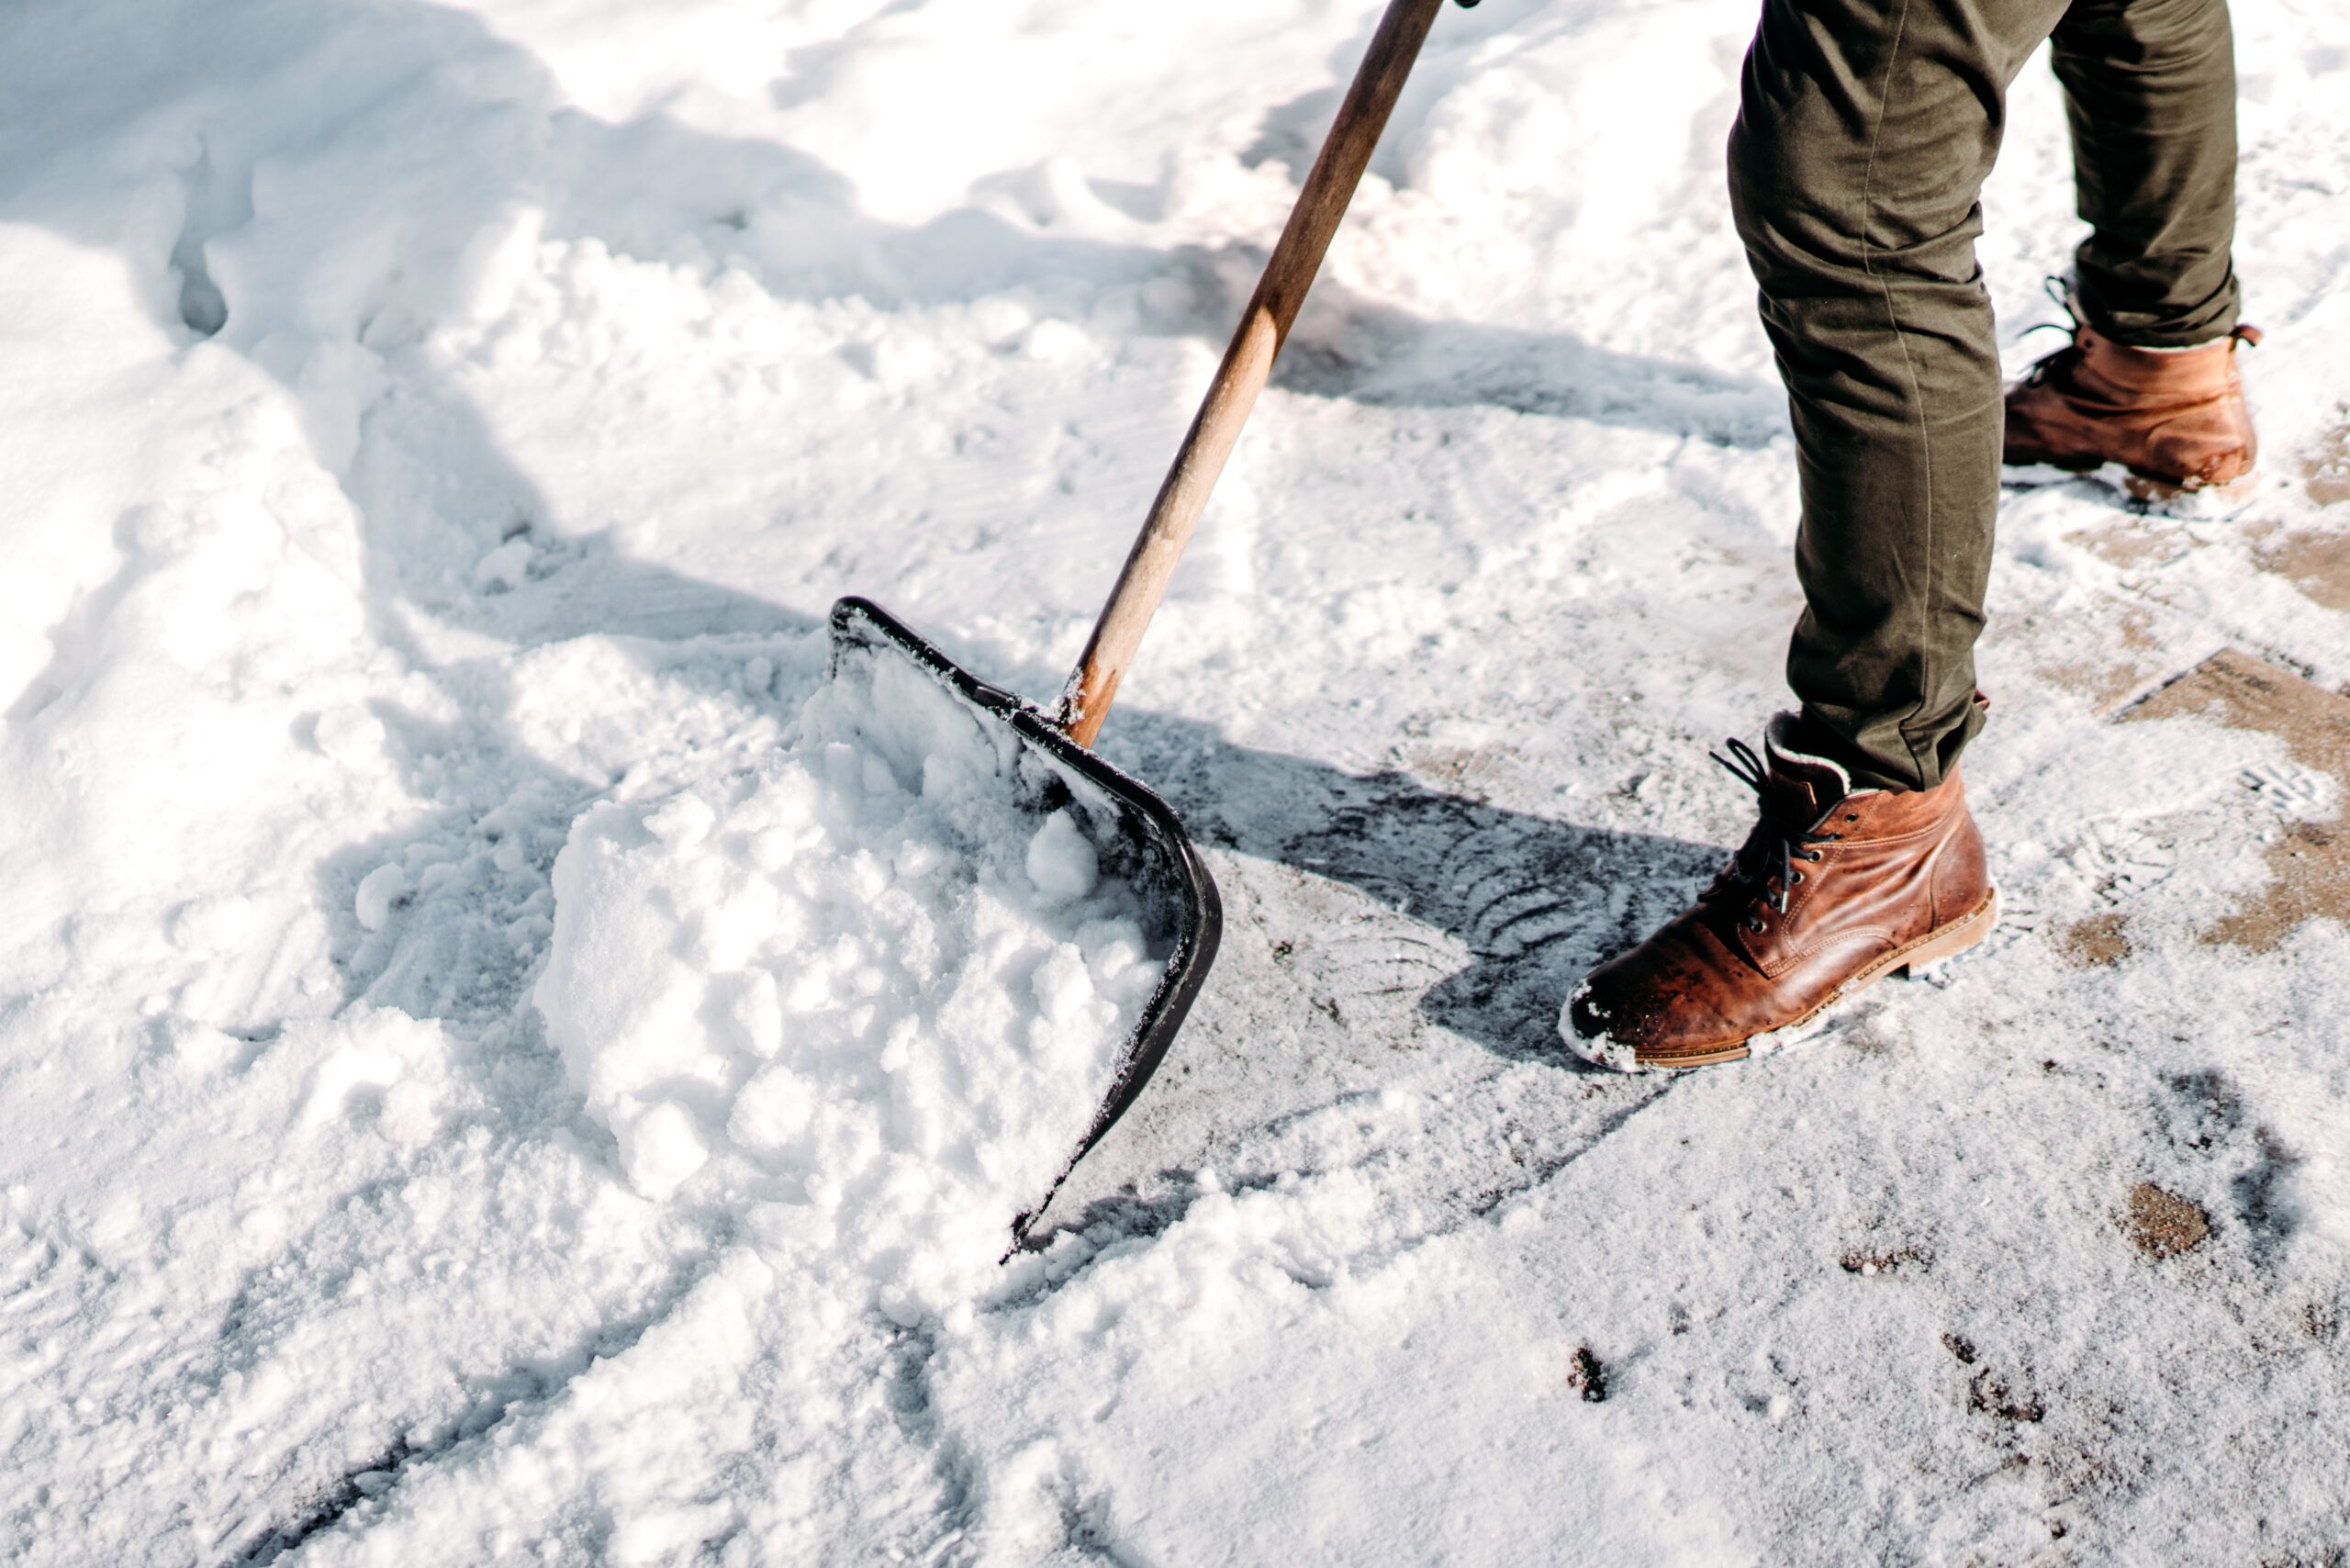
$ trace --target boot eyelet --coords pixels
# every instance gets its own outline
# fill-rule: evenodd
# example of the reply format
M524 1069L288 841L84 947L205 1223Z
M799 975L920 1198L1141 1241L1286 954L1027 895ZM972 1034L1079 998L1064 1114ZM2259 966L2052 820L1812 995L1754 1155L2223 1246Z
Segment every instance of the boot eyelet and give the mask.
M1809 862L1818 862L1822 858L1823 851L1813 850L1807 853L1804 857Z
M1804 873L1796 871L1791 874L1791 884L1800 884L1805 880Z
M1766 928L1766 923L1759 916L1749 917L1745 924L1749 931L1755 934L1762 934Z

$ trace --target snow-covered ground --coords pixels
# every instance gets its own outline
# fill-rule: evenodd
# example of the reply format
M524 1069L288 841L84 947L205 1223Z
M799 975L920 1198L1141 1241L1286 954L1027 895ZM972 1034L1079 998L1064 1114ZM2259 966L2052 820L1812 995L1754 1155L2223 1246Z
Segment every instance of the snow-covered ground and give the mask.
M954 1284L892 1290L909 1257L822 1226L824 1176L736 1159L808 1105L755 1094L646 1131L600 1100L532 1000L565 919L650 931L689 980L710 950L689 908L632 928L557 851L736 806L798 745L835 595L870 594L992 680L1041 698L1058 689L1379 10L1373 0L11 0L0 27L0 1552L38 1564L298 1562L2328 1562L2350 1549L2350 15L2330 0L2242 0L2244 273L2266 482L2236 516L2187 524L2135 515L2087 483L2009 496L1983 666L1995 711L1968 771L2010 916L1991 945L1928 983L1888 982L1796 1049L1674 1081L1608 1078L1565 1058L1550 1031L1572 979L1678 907L1744 828L1749 801L1703 754L1781 704L1795 476L1783 409L1719 185L1751 2L1500 0L1446 13L1102 743L1184 813L1225 893L1224 955L1159 1080L1056 1202L1046 1247ZM2076 239L2055 89L2040 65L2020 81L1983 256L2015 366L2053 344L2040 287ZM741 1088L810 955L644 1008ZM807 1006L852 1016L862 994L876 964L816 975Z

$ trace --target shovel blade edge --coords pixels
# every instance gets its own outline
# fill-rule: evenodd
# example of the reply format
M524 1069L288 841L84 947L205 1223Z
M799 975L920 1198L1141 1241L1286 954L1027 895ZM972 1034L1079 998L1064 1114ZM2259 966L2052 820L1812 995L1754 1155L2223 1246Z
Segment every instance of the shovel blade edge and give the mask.
M1168 947L1162 977L1122 1048L1111 1084L1090 1126L1048 1190L1011 1223L1016 1249L1074 1168L1137 1099L1164 1058L1203 983L1220 944L1222 903L1213 878L1175 812L1151 790L1073 742L1032 704L972 675L872 601L852 595L837 599L831 611L830 672L836 675L845 655L878 651L904 658L934 680L985 725L1010 733L1091 804L1108 803L1115 825L1104 858L1117 874L1143 890L1158 928L1150 934Z

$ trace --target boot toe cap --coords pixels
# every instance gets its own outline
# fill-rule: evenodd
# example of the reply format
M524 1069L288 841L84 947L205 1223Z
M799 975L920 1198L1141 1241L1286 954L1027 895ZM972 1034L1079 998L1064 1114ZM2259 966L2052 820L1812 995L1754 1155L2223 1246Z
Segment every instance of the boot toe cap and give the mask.
M1622 1072L1640 1071L1638 1045L1630 1039L1617 1040L1616 1031L1621 1026L1615 1007L1594 994L1593 977L1587 977L1573 991L1561 1013L1559 1030L1563 1041L1579 1058L1595 1065Z
M1567 1046L1583 1059L1620 1072L1656 1070L1718 1057L1752 1033L1710 1002L1702 974L1693 974L1669 937L1670 933L1585 977L1562 1009L1561 1035Z

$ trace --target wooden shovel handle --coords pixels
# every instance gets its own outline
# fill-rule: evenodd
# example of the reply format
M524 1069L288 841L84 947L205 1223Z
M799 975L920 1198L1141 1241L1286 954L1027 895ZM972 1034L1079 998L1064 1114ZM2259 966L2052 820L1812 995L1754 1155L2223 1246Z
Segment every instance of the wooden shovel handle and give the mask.
M1080 745L1091 748L1129 665L1298 312L1443 0L1391 0L1225 356L1061 697L1053 722Z

